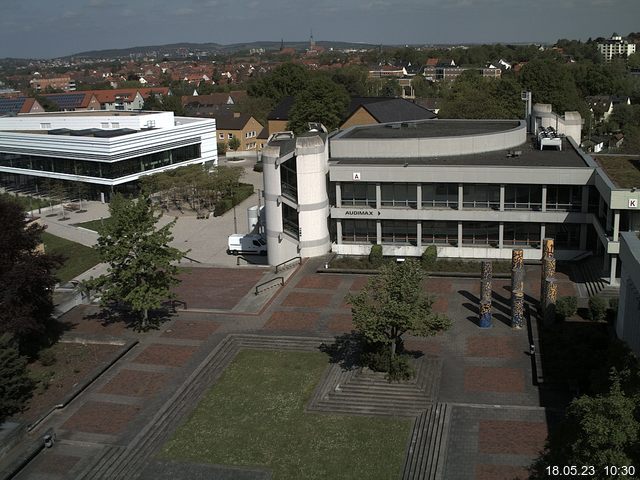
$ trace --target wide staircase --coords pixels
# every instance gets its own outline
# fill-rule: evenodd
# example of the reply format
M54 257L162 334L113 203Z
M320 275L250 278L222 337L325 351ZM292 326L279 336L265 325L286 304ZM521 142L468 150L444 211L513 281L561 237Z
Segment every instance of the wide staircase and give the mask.
M587 297L598 296L605 298L611 298L618 297L619 293L619 287L609 285L607 280L604 279L603 266L603 261L602 257L591 257L574 265L574 270L576 278L576 282L583 287L583 292Z

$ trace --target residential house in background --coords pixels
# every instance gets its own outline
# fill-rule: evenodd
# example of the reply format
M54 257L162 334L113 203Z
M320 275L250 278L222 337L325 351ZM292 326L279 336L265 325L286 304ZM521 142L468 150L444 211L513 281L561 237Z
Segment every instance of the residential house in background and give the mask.
M252 115L235 112L231 113L215 115L216 123L217 141L229 143L233 138L237 138L241 142L238 151L258 150L258 136L264 128Z
M59 111L82 111L99 110L101 109L100 104L95 95L89 91L84 91L80 92L74 92L50 94L46 94L40 95L45 99L56 106Z
M69 91L76 91L76 82L69 76L46 78L41 77L36 74L32 80L30 80L30 87L37 92L46 91L47 89L51 89Z
M602 43L598 43L598 51L608 63L610 61L616 57L621 57L625 58L636 52L636 45L628 41L615 33L610 38Z
M0 116L7 115L15 115L25 113L41 113L45 111L43 107L33 98L20 97L16 98L0 98Z
M368 125L393 122L407 122L421 120L426 120L436 118L436 115L430 110L408 100L401 98L369 97L352 97L347 116L343 123L340 125L340 129L345 129L357 125Z

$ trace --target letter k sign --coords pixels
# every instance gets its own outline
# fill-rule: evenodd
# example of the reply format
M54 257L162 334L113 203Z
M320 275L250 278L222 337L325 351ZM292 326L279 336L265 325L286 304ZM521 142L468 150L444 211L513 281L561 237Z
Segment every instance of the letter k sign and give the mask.
M638 208L638 199L630 199L632 198L628 199L628 208Z

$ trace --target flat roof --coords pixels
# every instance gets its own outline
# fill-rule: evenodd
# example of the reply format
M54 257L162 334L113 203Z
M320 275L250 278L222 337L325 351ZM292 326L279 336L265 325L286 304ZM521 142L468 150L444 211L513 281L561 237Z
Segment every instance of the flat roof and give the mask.
M132 111L110 110L92 110L90 111L66 111L52 112L19 114L16 118L25 117L41 117L62 116L81 117L85 116L89 117L100 116L138 116L162 113L164 112L152 111Z
M594 155L595 160L603 169L608 177L617 188L625 189L640 188L640 155L630 156L602 155Z
M454 120L435 119L409 122L399 122L375 125L358 126L337 135L335 139L382 139L451 137L497 133L517 129L520 125L520 121L516 120Z
M472 154L435 157L382 158L368 158L364 157L348 158L330 158L330 162L335 165L388 165L393 166L406 165L439 166L495 166L518 167L546 167L591 168L567 140L563 138L562 151L548 149L542 151L534 147L534 140L532 136L528 142L512 149Z

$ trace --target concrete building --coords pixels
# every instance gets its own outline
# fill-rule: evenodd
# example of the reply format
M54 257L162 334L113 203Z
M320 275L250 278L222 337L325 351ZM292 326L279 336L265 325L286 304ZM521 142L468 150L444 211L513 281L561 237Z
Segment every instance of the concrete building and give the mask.
M173 112L63 112L22 115L0 118L0 182L14 184L30 184L47 178L68 181L80 181L91 185L96 193L101 193L108 197L112 191L134 188L137 180L142 176L192 164L202 163L217 164L217 153L215 120L174 117Z
M325 133L316 131L296 138L291 134L273 136L263 151L269 261L272 265L296 255L310 256L328 251L343 255L367 255L373 243L383 245L383 254L391 256L420 256L427 245L437 245L440 257L509 259L513 247L524 247L526 259L540 259L542 238L553 237L556 243L556 257L561 260L581 258L592 252L601 255L614 285L618 280L619 232L639 226L640 215L631 190L616 187L594 160L579 149L581 117L575 112L566 112L564 116L555 115L547 105L536 105L531 116L532 132L528 133L527 122L514 120L432 120L351 127L327 138ZM315 223L310 233L303 224L310 216ZM314 171L313 182L299 173ZM327 175L322 177L323 161L327 157ZM325 197L330 206L327 212Z
M620 258L622 263L618 312L616 324L616 333L618 337L626 342L636 355L640 356L640 239L637 232L625 232L621 234L620 251Z
M625 58L636 52L636 45L625 40L620 36L614 33L610 39L606 40L602 43L598 43L598 50L607 63L616 57L621 57Z

